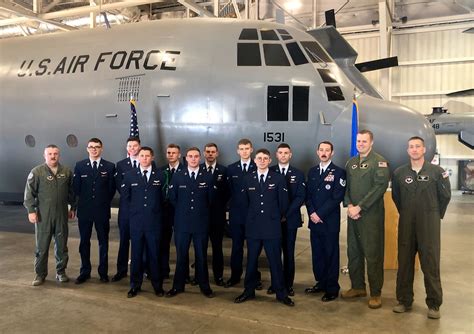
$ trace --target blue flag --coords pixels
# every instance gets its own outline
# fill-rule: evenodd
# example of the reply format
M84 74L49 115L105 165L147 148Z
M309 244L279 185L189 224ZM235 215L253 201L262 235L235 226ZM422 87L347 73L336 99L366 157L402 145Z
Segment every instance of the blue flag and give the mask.
M358 107L357 102L355 96L353 99L352 113L351 130L351 143L350 156L352 157L357 155L358 153L357 149L356 144L358 129L359 118L358 117Z
M133 97L130 100L131 115L130 122L130 129L129 136L131 137L135 137L139 138L139 131L137 118L136 107L136 103Z

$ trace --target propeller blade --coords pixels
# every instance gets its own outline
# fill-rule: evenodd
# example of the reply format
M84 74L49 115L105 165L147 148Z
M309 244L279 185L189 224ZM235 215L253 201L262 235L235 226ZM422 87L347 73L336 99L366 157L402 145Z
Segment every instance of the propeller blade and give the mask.
M398 66L398 60L397 55L393 57L385 58L372 61L371 61L360 63L355 64L356 68L361 72L365 72L387 68Z

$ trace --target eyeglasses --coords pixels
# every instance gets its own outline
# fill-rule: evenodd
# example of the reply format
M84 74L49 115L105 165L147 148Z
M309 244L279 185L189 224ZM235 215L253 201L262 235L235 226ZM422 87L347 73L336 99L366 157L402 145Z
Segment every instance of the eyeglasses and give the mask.
M90 149L97 150L101 148L101 146L89 146L86 148Z
M267 161L271 159L268 157L256 157L255 159L258 161Z

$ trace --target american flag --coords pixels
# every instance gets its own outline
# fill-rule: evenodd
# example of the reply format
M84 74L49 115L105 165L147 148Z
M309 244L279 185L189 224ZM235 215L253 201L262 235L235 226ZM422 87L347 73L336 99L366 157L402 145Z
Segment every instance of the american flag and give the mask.
M353 101L352 110L351 131L351 139L350 156L352 157L357 155L358 153L356 145L358 129L359 125L359 114L357 101L355 96L354 94Z
M131 113L130 118L130 131L129 136L131 137L135 137L139 138L139 131L137 118L136 107L136 102L133 97L131 97L130 102Z

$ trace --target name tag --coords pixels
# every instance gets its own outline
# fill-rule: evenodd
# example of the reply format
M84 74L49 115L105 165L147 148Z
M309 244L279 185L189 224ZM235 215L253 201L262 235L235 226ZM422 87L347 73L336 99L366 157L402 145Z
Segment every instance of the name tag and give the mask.
M268 190L272 190L275 189L275 184L269 184L268 186Z
M256 188L254 187L249 187L248 190L251 191L255 191Z
M132 183L131 186L133 187L138 186L138 183Z
M85 178L89 176L87 175L81 175L81 178Z
M188 186L184 185L180 185L179 188L186 188Z
M232 175L232 178L238 178L238 175Z

